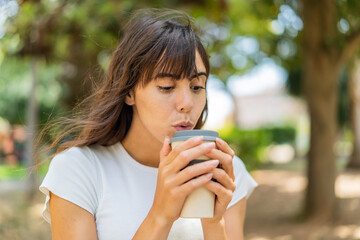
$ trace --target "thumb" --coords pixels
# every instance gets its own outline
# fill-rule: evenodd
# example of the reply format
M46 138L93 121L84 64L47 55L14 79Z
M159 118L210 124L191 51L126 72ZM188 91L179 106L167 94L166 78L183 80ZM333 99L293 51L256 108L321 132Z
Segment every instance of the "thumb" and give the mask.
M165 157L171 152L170 139L167 135L164 140L164 142L162 148L160 152L160 161Z

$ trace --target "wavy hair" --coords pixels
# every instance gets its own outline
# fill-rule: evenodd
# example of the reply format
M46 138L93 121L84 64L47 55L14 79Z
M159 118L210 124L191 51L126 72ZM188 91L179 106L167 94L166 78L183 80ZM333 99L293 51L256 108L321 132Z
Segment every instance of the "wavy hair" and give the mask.
M77 147L95 145L109 146L123 140L131 125L133 113L132 107L125 103L125 97L139 84L145 85L152 80L154 75L161 70L172 73L180 78L188 78L197 72L195 61L195 53L198 51L205 66L208 78L210 70L208 56L194 27L194 22L185 12L171 10L147 9L135 12L125 28L124 35L121 41L112 55L109 67L102 80L94 90L92 94L74 108L74 116L70 118L61 118L50 124L42 131L38 138L37 145L41 142L45 132L53 132L55 139L49 147L41 152L37 158L37 164L41 155L49 150L56 149L54 155L72 147ZM206 121L207 113L207 101L195 128L200 129Z

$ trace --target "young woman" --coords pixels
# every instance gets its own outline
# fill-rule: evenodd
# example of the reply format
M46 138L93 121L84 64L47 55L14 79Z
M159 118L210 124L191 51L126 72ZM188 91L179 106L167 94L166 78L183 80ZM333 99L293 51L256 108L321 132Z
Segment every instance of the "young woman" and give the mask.
M46 198L43 216L51 224L53 240L61 240L168 239L242 239L246 205L246 199L257 184L248 173L241 160L234 155L234 151L222 139L217 139L215 143L203 143L201 138L195 137L172 149L168 142L176 131L202 128L207 115L206 84L210 69L207 53L192 27L192 22L186 14L172 11L146 10L134 16L127 27L122 40L113 54L109 68L104 81L91 97L87 99L88 106L83 116L64 128L63 133L53 145L61 141L60 146L50 165L49 170L40 187ZM185 199L193 191L202 185L216 194L214 218L184 219L179 217ZM202 155L207 155L211 160L184 168L190 161ZM216 168L220 162L223 168ZM212 177L218 181L211 181Z

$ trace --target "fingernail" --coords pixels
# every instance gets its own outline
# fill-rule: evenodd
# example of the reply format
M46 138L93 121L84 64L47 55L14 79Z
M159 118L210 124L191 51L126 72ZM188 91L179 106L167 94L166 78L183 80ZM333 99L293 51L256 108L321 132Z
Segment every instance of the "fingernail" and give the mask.
M207 142L209 143L204 143L204 144L206 148L210 148L215 147L215 143L213 142Z
M194 141L197 142L201 142L203 140L203 136L196 136L195 138L194 136Z
M216 166L219 164L219 160L209 160L208 163L209 165Z

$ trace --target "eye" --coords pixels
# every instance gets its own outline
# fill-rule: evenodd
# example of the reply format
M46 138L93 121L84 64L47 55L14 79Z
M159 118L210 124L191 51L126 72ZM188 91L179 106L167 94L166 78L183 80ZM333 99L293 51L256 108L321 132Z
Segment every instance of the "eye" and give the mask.
M192 86L191 89L196 92L200 92L201 90L205 90L205 87L199 86Z
M175 87L169 86L165 86L167 87L163 86L158 86L159 90L166 92L168 92L174 88Z

